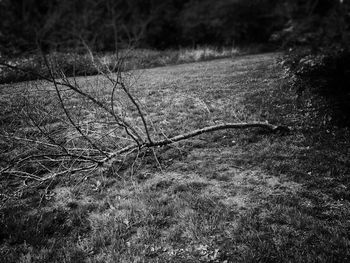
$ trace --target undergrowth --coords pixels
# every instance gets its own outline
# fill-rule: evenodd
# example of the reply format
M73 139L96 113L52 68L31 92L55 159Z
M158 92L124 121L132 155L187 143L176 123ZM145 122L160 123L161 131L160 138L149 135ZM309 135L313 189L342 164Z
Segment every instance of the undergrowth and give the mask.
M300 97L300 101L304 101L309 108L314 108L317 113L323 116L323 122L333 125L344 126L350 126L350 107L350 51L346 49L337 47L326 47L314 52L308 48L299 48L291 49L284 57L283 63L290 77L291 84L296 90Z

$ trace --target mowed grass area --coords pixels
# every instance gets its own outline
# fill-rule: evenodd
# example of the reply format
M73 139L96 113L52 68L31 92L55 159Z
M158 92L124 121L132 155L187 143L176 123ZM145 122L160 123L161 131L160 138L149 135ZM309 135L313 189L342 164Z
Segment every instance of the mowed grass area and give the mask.
M160 134L174 135L216 123L229 122L268 121L274 124L282 124L291 127L291 132L271 134L259 129L243 130L228 130L206 134L166 147L156 149L157 162L152 151L127 156L123 163L116 163L107 173L77 174L60 179L42 189L27 190L15 199L5 201L0 210L0 262L347 262L350 258L350 215L349 132L347 128L324 127L321 120L314 111L299 103L295 94L288 86L282 69L277 62L278 54L262 54L175 66L133 71L129 80L134 85L132 90L142 103ZM7 114L16 111L16 95L30 83L0 87L2 101L6 103ZM77 80L88 83L98 91L99 96L107 96L108 91L95 76ZM2 115L2 125L24 125L19 121L13 122ZM47 95L40 98L51 104Z
M240 49L233 47L220 48L206 46L208 47L185 48L170 50L163 50L163 51L147 49L122 49L114 52L99 54L94 54L94 58L91 58L91 54L86 50L78 52L77 51L65 52L52 52L46 56L47 60L53 65L59 68L61 73L68 77L77 76L85 76L96 75L100 72L96 66L96 62L105 69L107 68L112 72L116 72L119 70L125 71L178 64L182 64L192 62L204 61L222 58L232 57L241 54L257 52L260 47ZM20 67L23 71L14 70L14 69L0 65L0 84L24 81L39 79L37 75L30 74L30 72L40 73L43 77L49 77L50 74L41 55L34 53L34 54L16 58L8 59L7 64ZM123 60L122 67L118 62Z

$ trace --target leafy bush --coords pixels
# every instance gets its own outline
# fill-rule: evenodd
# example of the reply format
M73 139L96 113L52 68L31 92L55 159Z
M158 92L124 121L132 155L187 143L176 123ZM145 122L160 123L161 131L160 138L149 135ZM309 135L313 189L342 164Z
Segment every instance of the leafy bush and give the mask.
M350 51L338 48L333 50L327 48L313 54L309 49L290 50L283 62L287 69L287 72L291 78L291 84L296 90L299 96L308 93L322 97L324 104L315 106L320 110L322 109L324 114L330 114L330 120L333 120L336 125L350 125L350 107L349 103L350 99Z

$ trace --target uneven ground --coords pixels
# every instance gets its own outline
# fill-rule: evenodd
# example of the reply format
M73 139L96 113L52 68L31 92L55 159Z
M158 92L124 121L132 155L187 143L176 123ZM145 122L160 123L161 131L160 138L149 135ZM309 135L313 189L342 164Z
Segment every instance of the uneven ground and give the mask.
M293 127L290 133L271 134L258 129L240 131L230 130L207 134L156 150L158 163L151 152L141 153L135 162L135 156L128 156L123 164L117 164L108 173L91 175L83 182L84 174L71 176L46 189L45 198L41 198L42 189L25 194L16 200L0 207L0 262L346 262L350 260L350 215L349 132L347 128L323 127L322 120L303 104L298 102L294 92L289 89L281 67L277 63L278 53L249 56L137 71L133 72L135 91L158 129L170 136L217 123L259 120ZM24 84L12 86L12 93L8 93L8 87L0 87L2 101L8 102L14 92L24 88Z

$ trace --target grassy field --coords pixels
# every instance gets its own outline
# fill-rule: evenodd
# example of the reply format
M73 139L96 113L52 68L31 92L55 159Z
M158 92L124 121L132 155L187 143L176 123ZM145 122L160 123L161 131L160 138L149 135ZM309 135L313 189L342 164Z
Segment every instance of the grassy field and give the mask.
M0 262L249 262L346 262L350 260L350 194L349 129L325 126L321 117L299 100L290 88L277 59L280 54L263 54L141 70L132 71L133 90L160 131L171 136L216 123L265 120L275 124L282 124L291 127L291 132L284 134L273 134L257 129L240 131L228 130L206 134L166 147L156 149L158 163L151 152L127 155L123 163L116 163L107 173L76 174L57 180L48 186L33 189L28 186L16 197L6 198L5 190L14 186L3 178L0 182L2 190L0 212ZM1 130L24 128L24 122L16 118L19 109L17 95L31 88L32 82L0 86L1 102ZM8 141L2 131L1 138L2 156L23 151L23 145ZM109 91L103 89L97 77L78 78L99 90L99 96L105 96ZM51 105L55 103L48 95L40 97L40 103ZM61 123L59 117L51 123ZM10 180L13 185L23 182Z
M184 48L176 50L166 50L162 51L147 49L124 49L114 53L94 54L94 59L96 59L105 67L114 72L118 70L116 67L118 61L123 60L122 69L124 71L147 68L202 61L232 57L241 54L257 52L260 47L242 49L234 48L197 47L199 48ZM39 79L38 77L27 72L36 72L48 78L49 73L41 55L34 54L16 58L10 59L7 63L13 66L18 66L26 71L19 71L6 67L0 66L0 84ZM68 77L77 76L85 76L96 75L99 73L88 52L80 53L72 51L67 53L59 52L54 52L47 55L47 59L54 65L58 66L63 73Z

